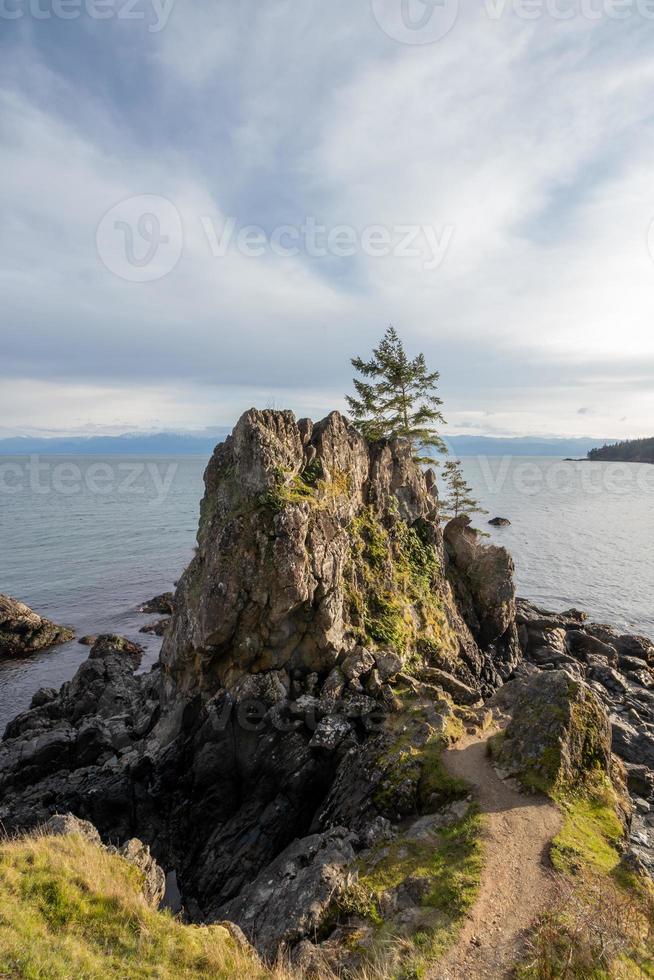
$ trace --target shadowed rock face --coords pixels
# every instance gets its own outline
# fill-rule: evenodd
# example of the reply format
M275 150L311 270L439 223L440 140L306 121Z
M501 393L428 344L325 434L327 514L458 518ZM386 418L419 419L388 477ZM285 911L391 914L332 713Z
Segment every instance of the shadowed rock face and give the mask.
M520 657L514 616L513 567L505 551L483 544L464 523L448 527L446 550L438 520L433 478L416 467L405 442L369 444L336 412L316 424L284 412L250 410L214 454L206 469L197 554L179 582L159 665L148 675L135 675L136 662L117 637L99 637L87 662L60 692L41 691L28 711L9 725L0 752L0 817L8 829L32 825L60 811L92 820L106 840L142 839L167 870L175 870L187 911L197 921L234 917L266 953L317 928L331 899L346 882L354 853L374 840L374 828L439 806L437 790L424 803L420 763L393 780L391 747L404 727L388 724L408 691L426 717L414 734L417 751L447 727L449 707L442 690L470 704L499 685ZM268 890L268 869L281 886ZM282 873L298 864L303 874Z

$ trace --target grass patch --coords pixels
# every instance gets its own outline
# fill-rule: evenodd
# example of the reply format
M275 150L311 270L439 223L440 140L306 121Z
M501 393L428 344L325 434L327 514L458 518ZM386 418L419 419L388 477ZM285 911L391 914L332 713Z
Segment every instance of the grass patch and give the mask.
M242 948L222 926L187 926L167 912L150 908L141 893L142 875L133 865L76 835L60 837L32 836L0 844L0 977L32 980L179 980L306 980L305 975L282 960L274 966L266 966L253 951ZM456 824L444 829L433 843L411 842L379 860L362 877L359 893L370 895L365 917L374 922L385 940L369 952L364 965L348 974L352 980L387 980L422 976L427 957L451 935L450 928L473 900L481 864L478 840L478 815L471 813ZM388 882L400 881L403 875L423 877L429 885L424 894L425 927L409 941L398 936L395 943L379 912L379 897ZM338 980L327 963L318 972L322 980ZM360 897L352 895L349 912L361 914Z
M558 902L542 918L529 943L528 955L516 970L516 980L639 980L654 976L654 906L652 898L639 889L622 887L612 875L593 874L586 872L574 882L564 878Z
M605 777L593 776L586 791L576 796L569 795L558 800L564 819L562 828L552 843L551 858L553 866L560 874L560 896L554 907L543 916L529 941L529 954L516 970L517 980L633 980L654 976L654 888L648 883L627 872L621 864L619 846L624 834L623 826L617 815L615 791Z
M276 468L272 485L259 497L259 505L275 513L282 511L288 505L307 503L312 507L323 509L339 497L347 494L350 489L350 475L339 470L327 475L320 461L316 460L299 473L279 467Z
M360 866L358 882L339 904L339 911L368 921L375 929L374 941L363 951L368 958L379 948L396 948L395 962L388 975L405 980L426 976L429 967L454 940L465 915L474 902L478 892L483 862L481 838L482 818L473 806L463 818L421 840L401 837L376 849L366 863ZM419 915L409 930L387 912L389 894L408 886L417 891Z
M620 855L617 848L623 836L623 828L615 812L613 792L609 787L599 786L594 793L566 800L561 803L564 816L563 827L552 843L551 860L556 870L570 874L575 874L586 869L608 874L615 871L620 861Z
M287 974L266 969L253 953L241 949L221 926L186 926L167 912L151 909L141 895L142 874L117 855L112 855L75 834L63 837L29 837L0 845L0 976L30 980L112 980L152 978L175 980L180 977L221 980L261 980Z

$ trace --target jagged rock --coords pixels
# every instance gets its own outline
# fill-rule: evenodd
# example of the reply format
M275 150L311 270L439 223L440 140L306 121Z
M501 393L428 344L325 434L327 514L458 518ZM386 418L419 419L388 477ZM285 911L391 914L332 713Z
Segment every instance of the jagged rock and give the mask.
M7 726L0 748L0 819L4 818L8 826L26 828L44 821L58 809L74 810L99 822L93 805L80 807L80 792L87 783L87 766L99 767L126 754L149 731L157 716L157 705L153 692L153 676L136 677L134 672L139 662L139 648L122 637L100 636L88 658L54 698L51 691L37 697L30 709L17 717ZM94 774L96 796L88 800L102 806L102 783L113 783L116 777L109 769ZM129 794L125 795L122 807L129 807Z
M325 676L353 650L362 624L353 620L351 606L354 521L368 519L385 535L402 520L412 525L433 513L433 501L405 442L369 444L337 413L301 432L291 412L250 411L241 418L232 435L216 450L205 475L206 493L202 506L197 555L181 579L176 598L177 609L164 642L162 661L172 696L221 685L231 690L240 675L283 668L291 672L297 669ZM317 452L310 471L306 472L306 438ZM437 549L440 545L436 524L428 525ZM380 579L376 600L385 586Z
M281 945L291 945L300 940L317 934L333 901L344 891L351 878L355 854L352 844L352 836L345 828L336 828L324 834L316 834L295 842L285 849L263 873L243 889L237 898L222 907L221 914L240 923L246 935L258 951L265 956L274 956Z
M645 677L649 673L651 677L652 675L651 669L639 658L623 654L619 654L618 657L617 665L620 671L625 672L643 672Z
M326 954L326 950L307 939L299 942L292 951L291 964L298 969L302 977L318 980L333 973L332 964Z
M616 666L618 662L618 655L614 646L606 643L584 631L575 629L567 631L565 639L569 650L576 656L587 659L591 656L602 658L609 666Z
M175 600L172 592L167 592L160 595L157 595L140 606L138 611L145 614L158 614L168 616L173 614L175 606Z
M373 668L368 675L365 684L366 692L374 698L378 697L382 690L383 684L381 676L377 668Z
M97 640L98 639L97 635L84 635L78 639L78 644L85 646L92 647Z
M55 814L46 822L42 825L41 830L44 835L51 836L64 836L72 834L76 834L81 836L86 840L93 844L101 845L101 838L95 826L89 821L80 819L72 814L68 813L66 814Z
M228 920L223 920L214 924L223 928L224 928L239 947L244 950L251 950L252 947L242 929L235 923Z
M643 764L654 771L654 735L644 730L638 730L632 725L625 722L614 720L612 726L612 741L613 749L625 762L637 765Z
M454 701L460 704L471 705L479 703L481 699L481 693L477 690L471 688L447 672L436 668L424 667L419 670L419 677L441 688L452 697Z
M142 890L145 897L149 904L155 907L159 906L164 896L166 881L165 873L153 858L147 845L135 838L131 838L117 849L117 853L125 860L136 867L143 873L144 879Z
M470 686L481 680L481 691L486 697L500 684L509 678L522 656L515 619L516 614L513 561L506 549L485 543L470 525L470 518L463 516L450 521L445 527L444 536L447 560L446 573L454 591L459 609L476 642L485 654L481 670L475 670L467 677L443 660L432 664L454 673ZM462 633L459 657L466 662L470 657Z
M619 654L636 658L642 660L647 664L654 667L654 643L648 638L640 636L630 635L621 635L614 642Z
M402 670L403 662L402 658L396 653L392 651L384 651L375 654L375 658L376 666L382 682L391 680Z
M367 674L375 665L375 658L372 653L364 648L359 646L351 654L346 657L341 666L342 673L350 681L357 681L363 675Z
M41 707L55 700L57 696L57 691L53 688L39 688L32 697L30 705L30 708L36 708Z
M325 717L319 722L309 743L309 747L321 749L328 751L334 751L342 742L346 738L352 733L352 726L346 719L338 715L334 715Z
M346 681L345 677L339 667L335 667L329 673L322 687L322 695L323 699L337 699L341 697L345 687Z
M624 695L628 690L627 686L622 679L619 673L608 666L602 665L591 666L588 672L588 676L593 680L599 683L613 695Z
M509 774L519 776L526 785L548 791L573 789L589 774L599 770L609 775L611 771L611 727L605 710L587 685L573 680L563 671L549 671L535 674L509 683L501 693L502 704L510 706L512 716L503 736L495 745L494 754L498 765Z
M578 629L580 625L586 622L588 618L587 614L577 609L572 609L559 613L555 613L541 609L524 598L516 598L516 622L520 625L527 624L534 627L540 627L546 629L562 628L567 629Z
M482 643L492 643L504 635L514 622L516 615L513 560L506 549L484 544L480 541L479 534L471 527L469 518L464 515L449 522L445 529L445 539L452 564L469 589L478 625L478 631Z
M34 612L25 604L4 594L0 594L0 657L16 657L28 655L74 639L74 631L58 625Z
M287 672L278 670L258 674L244 675L234 684L233 695L236 701L260 701L269 706L283 702L288 698L290 683Z

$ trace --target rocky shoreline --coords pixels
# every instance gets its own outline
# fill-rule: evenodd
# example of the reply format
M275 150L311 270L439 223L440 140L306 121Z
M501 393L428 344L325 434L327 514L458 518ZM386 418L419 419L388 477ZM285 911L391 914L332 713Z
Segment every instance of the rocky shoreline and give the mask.
M621 633L613 627L589 622L585 613L574 609L558 614L545 611L524 600L517 600L516 620L525 660L543 670L563 670L575 679L584 681L605 707L611 724L613 753L625 763L627 783L635 809L630 835L632 850L654 876L654 643L646 637Z
M597 767L614 786L635 867L653 871L654 796L654 643L587 622L582 613L551 614L515 597L512 559L505 549L489 544L461 517L441 527L433 473L420 471L403 442L369 444L336 412L316 424L284 412L251 410L216 450L206 470L197 552L172 596L158 597L152 612L169 614L159 663L148 674L137 674L139 647L115 636L99 636L75 677L61 688L37 691L29 710L9 723L0 746L0 819L9 832L30 829L65 811L94 823L105 842L144 841L167 873L174 874L190 922L235 922L264 957L285 949L300 963L325 955L331 964L351 966L353 930L363 951L375 942L383 918L384 935L401 939L448 928L449 905L440 906L433 872L423 866L426 845L437 853L443 834L469 833L475 815L467 791L447 778L439 762L442 750L465 729L476 732L501 716L516 752L499 764L519 772L520 710L525 685L544 708L532 724L535 744L556 746L553 779L570 778L570 764ZM610 750L622 759L634 805L630 805ZM593 724L593 752L578 750L587 744Z

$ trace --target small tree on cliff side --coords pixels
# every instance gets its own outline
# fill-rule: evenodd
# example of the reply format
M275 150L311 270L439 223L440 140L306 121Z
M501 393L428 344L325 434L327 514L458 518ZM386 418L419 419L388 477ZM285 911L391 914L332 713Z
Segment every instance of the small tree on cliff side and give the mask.
M412 359L407 358L402 341L393 326L389 326L378 347L374 348L370 361L355 356L350 363L367 381L355 377L353 382L358 397L346 396L352 421L367 439L375 440L402 437L408 439L417 462L431 462L434 454L429 449L442 453L448 452L435 426L446 424L440 409L442 401L436 394L440 374L436 372L429 372L422 352Z
M452 518L475 513L488 513L480 505L478 501L472 497L472 490L464 479L460 460L449 460L444 465L444 478L449 494L443 502L443 509L445 516Z

